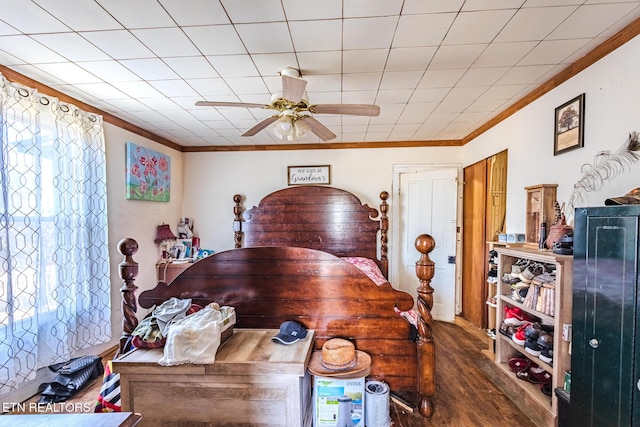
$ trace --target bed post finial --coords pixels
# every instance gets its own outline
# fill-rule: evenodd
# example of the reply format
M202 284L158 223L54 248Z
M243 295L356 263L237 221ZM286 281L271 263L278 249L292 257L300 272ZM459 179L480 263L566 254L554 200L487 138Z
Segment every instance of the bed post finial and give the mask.
M416 274L420 282L417 292L418 296L417 304L420 316L418 320L418 380L419 410L422 416L429 417L433 414L434 410L432 398L435 393L435 344L433 338L433 319L431 313L433 302L433 288L429 285L434 275L435 265L429 256L435 247L435 241L433 237L427 234L420 234L415 241L415 247L421 255L416 264Z
M389 193L383 190L380 194L380 198L382 201L380 205L380 211L381 215L380 224L380 238L381 270L384 277L388 278L388 256L387 258L388 250L388 234L387 236L389 224L388 217L388 210L389 206L387 202L388 196L389 198Z
M232 197L235 204L233 211L234 211L234 219L233 228L234 232L235 248L237 249L242 247L242 238L243 234L242 229L242 219L241 215L242 211L242 205L241 205L243 198L241 194L236 194Z
M138 325L138 320L136 316L137 306L135 292L138 288L134 283L139 271L137 262L133 260L132 256L138 252L138 243L133 238L124 238L118 244L118 250L125 258L119 265L119 274L124 283L120 290L122 295L122 310L123 316L122 327L123 331L121 336L118 354L123 354L125 351L133 331Z

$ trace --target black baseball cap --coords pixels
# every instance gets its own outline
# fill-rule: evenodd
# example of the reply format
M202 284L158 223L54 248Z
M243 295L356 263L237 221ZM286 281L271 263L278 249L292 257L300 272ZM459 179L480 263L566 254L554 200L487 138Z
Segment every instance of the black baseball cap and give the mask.
M296 342L306 337L307 331L303 325L296 321L290 320L283 322L280 326L280 332L276 336L272 337L272 341L277 342L288 345Z

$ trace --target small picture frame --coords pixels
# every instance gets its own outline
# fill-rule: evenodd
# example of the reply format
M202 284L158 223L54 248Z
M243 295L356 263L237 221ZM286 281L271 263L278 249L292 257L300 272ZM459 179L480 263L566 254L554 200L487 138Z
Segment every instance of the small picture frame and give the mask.
M554 155L561 154L584 146L584 114L585 94L583 93L555 109L554 144Z
M330 165L317 165L313 166L288 166L288 185L317 185L330 184Z

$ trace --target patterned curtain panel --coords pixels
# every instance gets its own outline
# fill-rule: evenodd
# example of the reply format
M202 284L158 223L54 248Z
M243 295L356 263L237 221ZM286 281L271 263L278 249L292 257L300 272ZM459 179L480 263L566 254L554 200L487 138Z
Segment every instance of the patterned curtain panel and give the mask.
M34 379L37 369L68 359L78 350L109 341L111 333L109 266L107 231L106 165L102 117L82 111L73 106L40 94L35 90L9 82L0 73L0 396L18 388L22 383Z

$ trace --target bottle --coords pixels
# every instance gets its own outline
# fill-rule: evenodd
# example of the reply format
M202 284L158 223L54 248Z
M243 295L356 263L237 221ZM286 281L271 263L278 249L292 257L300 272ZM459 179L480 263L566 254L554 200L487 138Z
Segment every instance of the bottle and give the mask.
M539 249L545 249L547 236L546 223L544 222L543 221L540 225L540 232Z

